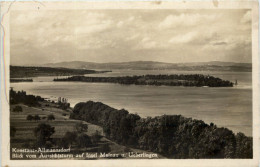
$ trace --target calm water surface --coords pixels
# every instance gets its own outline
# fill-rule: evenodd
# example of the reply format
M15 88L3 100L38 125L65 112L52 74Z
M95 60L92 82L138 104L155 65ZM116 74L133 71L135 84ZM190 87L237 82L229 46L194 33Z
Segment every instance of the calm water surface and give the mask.
M128 71L113 71L112 73L98 74L92 74L87 76L119 76L134 75L157 74L184 74L199 73L212 75L219 78L232 81L238 80L238 86L231 88L212 88L190 87L149 86L133 85L123 85L107 83L94 83L72 82L52 82L54 77L43 77L33 78L35 82L29 83L11 83L11 85L16 90L24 90L30 94L38 95L55 100L59 97L66 97L73 106L79 102L84 102L90 100L102 102L112 107L119 109L123 108L132 113L137 113L142 117L163 115L164 114L180 114L184 116L202 120L208 123L212 122L221 127L226 127L236 132L242 132L248 135L252 136L252 80L251 73L245 72L241 73L235 72L207 72L165 71L126 70Z

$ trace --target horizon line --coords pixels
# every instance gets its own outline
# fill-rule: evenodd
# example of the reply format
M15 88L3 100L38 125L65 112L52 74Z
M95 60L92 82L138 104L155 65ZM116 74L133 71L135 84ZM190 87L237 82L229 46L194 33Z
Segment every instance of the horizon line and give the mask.
M171 62L152 61L146 60L147 61L143 60L131 61L113 62L92 62L86 61L74 60L72 61L63 61L51 63L34 64L11 64L11 63L8 65L13 66L31 66L36 65L34 66L40 65L55 64L62 63L79 62L91 63L102 64L106 64L119 63L123 63L140 62L150 62L159 63L174 64L178 64L195 63L208 63L212 62L229 63L235 63L248 64L252 64L252 62L243 62L227 61L217 61L215 60L211 61L207 61L203 62L205 61L195 62L194 61L188 62L179 62L175 63Z

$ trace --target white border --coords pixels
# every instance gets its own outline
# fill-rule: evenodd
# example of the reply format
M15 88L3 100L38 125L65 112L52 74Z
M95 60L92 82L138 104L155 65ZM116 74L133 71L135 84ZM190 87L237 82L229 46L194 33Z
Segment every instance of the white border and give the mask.
M1 2L1 16L6 12L7 12L4 17L3 23L5 31L5 41L4 45L5 53L5 74L4 74L3 63L3 57L1 57L1 63L2 67L1 72L1 100L2 104L1 108L2 114L2 166L22 166L26 167L33 166L110 166L147 166L151 167L166 166L198 166L202 167L207 166L251 166L253 167L258 166L259 162L259 74L258 39L258 1L219 1L201 2L197 1L159 2L121 2L117 1L105 2L51 2L44 1L38 2ZM7 82L5 88L5 81L9 81L10 43L9 15L12 10L38 10L38 6L43 10L86 9L252 9L252 53L253 71L252 75L253 81L253 131L254 159L209 159L179 160L170 159L148 160L10 160L9 148L10 144L9 127L9 106L5 94L8 96L9 90L9 82ZM6 80L2 79L5 75Z

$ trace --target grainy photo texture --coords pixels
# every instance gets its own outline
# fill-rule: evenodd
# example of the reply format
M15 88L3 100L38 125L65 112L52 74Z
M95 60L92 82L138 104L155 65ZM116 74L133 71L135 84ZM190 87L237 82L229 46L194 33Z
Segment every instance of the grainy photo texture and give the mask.
M110 9L82 9L42 10L40 5L39 10L15 10L10 12L10 85L9 89L10 119L10 160L82 160L145 159L253 159L253 143L252 47L252 9Z

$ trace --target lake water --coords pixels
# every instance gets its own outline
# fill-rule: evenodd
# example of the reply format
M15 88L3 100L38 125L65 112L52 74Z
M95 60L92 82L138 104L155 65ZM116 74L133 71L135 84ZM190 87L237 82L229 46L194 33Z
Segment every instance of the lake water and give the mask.
M72 106L79 102L85 102L89 100L99 101L117 109L125 109L132 113L138 113L141 117L156 116L166 114L170 115L179 114L188 117L205 121L207 123L213 123L220 127L226 127L234 131L235 133L242 132L250 136L252 135L252 77L250 72L214 72L182 71L176 71L164 70L160 71L130 70L121 71L113 70L113 72L101 74L92 74L87 76L119 76L134 75L157 74L188 74L195 73L208 74L226 80L234 81L238 79L238 86L230 88L220 88L184 87L156 86L132 85L123 85L108 83L94 83L72 82L54 82L52 81L54 77L41 77L33 78L35 82L21 83L11 83L11 85L16 90L24 90L29 94L39 95L52 100L57 100L58 97L64 97L68 99Z

